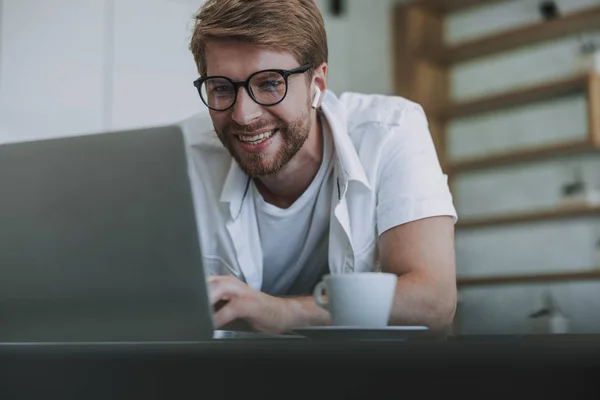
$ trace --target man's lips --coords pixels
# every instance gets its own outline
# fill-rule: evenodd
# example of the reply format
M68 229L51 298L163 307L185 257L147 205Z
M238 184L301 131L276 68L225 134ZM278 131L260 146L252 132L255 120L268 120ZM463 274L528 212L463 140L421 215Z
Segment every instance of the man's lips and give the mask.
M232 134L235 136L254 136L269 132L278 130L276 129L278 128L272 128L268 129L263 129L254 131L249 133L246 132L240 133L237 132Z
M277 129L272 131L270 130L264 131L260 133L255 133L251 135L246 135L246 134L237 136L238 142L242 149L247 152L260 152L267 148L271 144L273 137L279 132Z

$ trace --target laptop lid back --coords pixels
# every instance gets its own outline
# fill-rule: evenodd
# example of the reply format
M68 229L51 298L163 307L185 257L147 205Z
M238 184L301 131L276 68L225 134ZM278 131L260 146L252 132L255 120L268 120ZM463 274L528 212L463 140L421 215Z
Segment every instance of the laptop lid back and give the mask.
M179 127L171 126L0 145L0 341L78 341L157 341L206 340L212 338L213 328L199 246L195 216L188 176L183 136Z

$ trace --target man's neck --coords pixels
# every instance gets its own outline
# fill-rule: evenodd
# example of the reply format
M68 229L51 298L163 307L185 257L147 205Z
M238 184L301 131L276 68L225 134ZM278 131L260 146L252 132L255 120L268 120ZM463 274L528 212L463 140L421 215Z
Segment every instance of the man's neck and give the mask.
M310 185L317 174L323 160L323 131L318 114L313 114L315 119L308 137L305 143L295 156L288 163L282 170L275 174L255 179L255 185L265 201L280 208L288 208L299 198Z

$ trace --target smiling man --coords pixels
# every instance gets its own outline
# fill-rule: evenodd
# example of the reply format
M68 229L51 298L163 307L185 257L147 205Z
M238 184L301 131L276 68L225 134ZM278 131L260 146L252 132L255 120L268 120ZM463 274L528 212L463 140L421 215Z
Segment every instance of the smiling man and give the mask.
M327 40L323 19L313 0L207 0L197 15L190 47L201 77L193 83L210 116L192 118L184 124L201 247L218 329L236 321L245 321L252 329L272 333L285 332L296 326L330 324L329 314L314 303L311 292L325 274L356 273L376 270L394 273L399 277L390 323L398 325L425 325L436 331L448 329L454 316L456 299L454 240L455 211L445 175L440 167L422 107L401 97L347 93L338 97L327 89Z

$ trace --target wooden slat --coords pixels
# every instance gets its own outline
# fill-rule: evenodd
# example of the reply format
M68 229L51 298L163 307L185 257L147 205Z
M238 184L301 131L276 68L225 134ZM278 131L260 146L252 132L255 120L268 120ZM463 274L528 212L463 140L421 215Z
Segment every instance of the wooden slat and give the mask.
M538 283L547 282L566 281L600 279L600 267L598 270L594 270L570 272L551 273L527 275L514 275L500 276L469 278L460 278L456 281L459 287L472 286L502 285L520 283Z
M588 85L588 121L590 129L590 138L592 143L597 146L600 146L600 75L595 74L591 74L589 80Z
M446 64L453 64L489 55L503 51L515 49L527 45L531 45L558 38L594 30L600 28L600 6L593 6L586 9L569 14L547 21L542 21L462 43L442 49L431 48L427 49L428 53L425 57Z
M441 110L440 114L440 118L446 120L463 117L485 112L524 104L539 101L550 98L572 94L581 91L586 91L589 77L589 74L578 74L578 75L540 84L524 87L513 91L505 92L485 97L481 97L461 102L457 102Z
M413 67L415 56L410 47L410 43L414 40L413 35L415 34L410 31L411 9L408 5L398 5L394 8L393 19L393 47L392 64L394 83L394 90L395 94L406 98L410 98L412 90L413 72Z
M395 8L394 21L394 67L396 71L395 78L395 92L400 95L420 104L428 112L438 111L443 105L447 104L448 95L447 68L429 62L420 57L420 50L424 48L438 47L442 44L443 26L443 21L441 17L431 13L426 8L410 5L400 5Z
M394 51L395 89L396 93L421 105L424 109L428 117L430 130L441 165L445 166L445 123L436 119L441 108L447 104L449 95L448 74L448 68L422 59L420 49L433 47L439 48L443 41L443 17L418 3L407 5L400 5L396 7L394 17Z
M507 0L421 0L420 3L424 6L432 9L438 12L446 14L471 8L491 4L498 3Z
M534 222L541 221L548 221L590 216L600 216L600 206L595 206L591 207L585 206L565 206L552 209L542 210L524 213L518 213L473 219L466 218L458 221L457 225L457 229L477 228Z
M448 164L448 174L454 174L498 166L536 161L547 157L600 151L600 148L592 146L588 140L582 140L569 143L562 143L535 148L491 155L489 156L466 159Z

